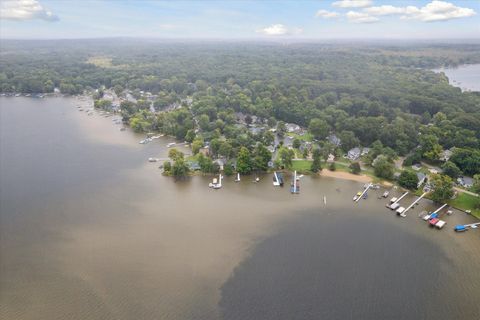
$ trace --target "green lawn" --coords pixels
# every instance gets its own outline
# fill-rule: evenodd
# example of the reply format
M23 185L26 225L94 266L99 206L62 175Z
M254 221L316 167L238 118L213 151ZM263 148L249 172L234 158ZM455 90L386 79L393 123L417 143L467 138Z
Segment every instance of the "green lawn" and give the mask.
M478 218L480 219L480 209L475 209L475 205L479 202L480 202L480 198L469 194L463 193L459 193L457 197L449 202L450 205L456 208L458 208L464 210L471 210L473 215Z
M310 133L306 133L303 135L299 135L295 133L287 133L287 135L293 138L297 138L298 139L306 142L310 142L313 141L313 135Z
M296 170L296 171L305 173L310 171L312 161L308 160L294 160L292 161L293 167L292 165L292 170Z

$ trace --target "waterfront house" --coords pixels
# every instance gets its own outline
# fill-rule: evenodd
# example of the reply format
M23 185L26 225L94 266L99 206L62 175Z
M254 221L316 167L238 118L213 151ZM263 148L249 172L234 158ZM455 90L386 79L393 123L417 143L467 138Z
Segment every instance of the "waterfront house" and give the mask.
M195 161L188 161L186 162L190 169L190 170L194 171L197 171L201 169L199 163Z
M224 170L224 166L225 166L227 161L225 160L227 159L220 158L213 161L213 163L217 164L219 166L220 170Z
M334 155L330 153L328 156L327 163L333 163L335 161L335 157Z
M457 181L459 185L465 188L469 188L473 186L473 178L469 177L462 176L462 177L457 178Z
M341 145L341 139L336 136L335 134L332 134L328 136L327 139L329 142L338 147L339 146Z
M361 153L361 149L358 147L356 147L349 150L346 157L350 160L353 161L357 160L360 157Z
M421 172L417 172L416 174L418 179L417 189L418 188L424 183L425 183L427 178L425 174Z

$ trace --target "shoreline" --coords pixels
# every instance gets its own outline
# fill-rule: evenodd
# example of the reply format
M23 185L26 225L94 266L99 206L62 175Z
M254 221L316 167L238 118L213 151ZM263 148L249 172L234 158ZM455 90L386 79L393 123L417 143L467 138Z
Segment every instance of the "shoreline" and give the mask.
M373 178L369 176L363 174L359 175L354 174L342 171L333 171L326 169L322 169L318 176L323 177L321 176L327 177L353 181L365 183L373 182Z

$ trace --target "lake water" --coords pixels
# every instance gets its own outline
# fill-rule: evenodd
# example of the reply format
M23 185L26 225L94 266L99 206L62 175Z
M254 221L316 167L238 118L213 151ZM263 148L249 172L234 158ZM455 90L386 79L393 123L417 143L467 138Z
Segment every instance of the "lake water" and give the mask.
M178 182L162 176L157 163L147 163L148 157L166 157L169 138L162 138L143 146L137 143L143 136L123 131L108 118L77 111L75 99L65 98L33 99L0 97L0 319L289 319L478 319L480 287L480 231L474 230L461 234L453 233L454 224L470 222L474 219L460 212L444 217L448 224L442 231L431 229L416 215L434 206L425 200L402 220L385 208L385 200L376 199L384 190L371 192L370 197L355 205L351 197L363 186L359 183L322 177L303 177L301 195L290 195L288 188L273 188L270 174L256 184L247 176L238 184L228 177L221 190L207 188L210 177L195 177ZM409 196L401 204L407 204L414 199Z
M452 68L441 68L432 70L435 72L444 72L449 79L449 83L454 86L458 87L462 89L462 91L480 91L480 64L474 64L470 65L462 65L458 67Z

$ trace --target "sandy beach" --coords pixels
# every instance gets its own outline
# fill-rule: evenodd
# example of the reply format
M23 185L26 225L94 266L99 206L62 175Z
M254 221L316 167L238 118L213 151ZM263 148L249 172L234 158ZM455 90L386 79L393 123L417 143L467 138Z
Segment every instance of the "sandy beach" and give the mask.
M319 175L323 176L342 179L347 180L355 181L365 183L372 182L373 180L372 178L366 175L356 175L351 173L339 171L332 171L325 169L323 169Z

